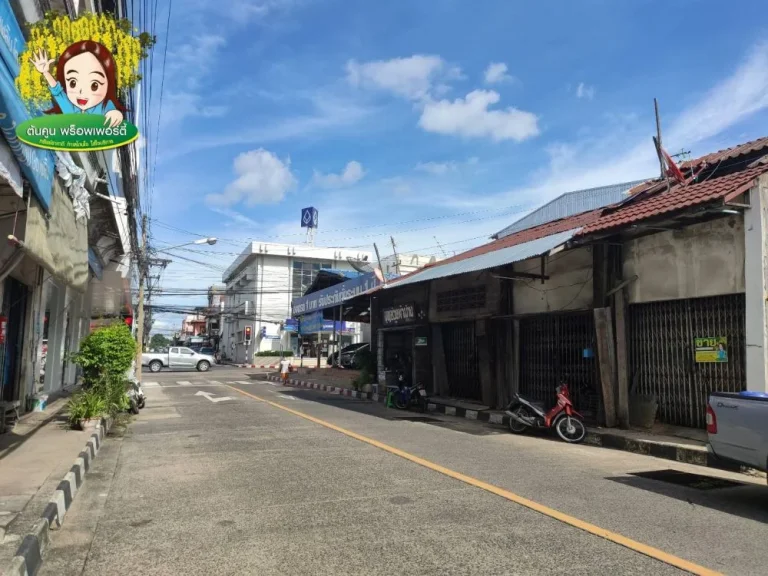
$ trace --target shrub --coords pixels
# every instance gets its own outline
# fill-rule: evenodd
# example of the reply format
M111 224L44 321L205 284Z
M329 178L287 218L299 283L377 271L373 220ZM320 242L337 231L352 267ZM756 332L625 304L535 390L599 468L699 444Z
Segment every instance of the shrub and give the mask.
M68 420L71 425L76 426L81 420L101 417L106 411L107 407L104 398L95 390L89 390L75 395L68 401Z
M100 328L92 332L82 340L79 351L72 355L72 360L82 368L84 384L88 387L99 385L105 385L115 380L123 381L126 373L130 368L136 353L136 344L127 325L120 323L115 324Z

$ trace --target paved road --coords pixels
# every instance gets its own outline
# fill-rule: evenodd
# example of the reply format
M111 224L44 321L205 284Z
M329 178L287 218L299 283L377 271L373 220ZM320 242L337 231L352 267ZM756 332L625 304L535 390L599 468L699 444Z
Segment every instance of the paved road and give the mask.
M574 446L535 437L518 437L471 422L442 416L431 419L386 409L378 404L250 380L244 370L220 369L205 373L162 373L148 389L148 405L124 435L107 442L61 530L55 533L42 575L201 574L318 575L431 574L681 574L685 572L638 552L650 547L712 570L730 574L767 574L768 490L759 480L601 448ZM739 481L734 487L701 490L638 477L632 474L671 468ZM632 538L634 550L577 528L580 522L596 525L616 537ZM524 498L547 507L542 514L503 496L510 494L519 501ZM551 508L566 515L562 520L552 518ZM490 492L485 483L491 484L502 496Z

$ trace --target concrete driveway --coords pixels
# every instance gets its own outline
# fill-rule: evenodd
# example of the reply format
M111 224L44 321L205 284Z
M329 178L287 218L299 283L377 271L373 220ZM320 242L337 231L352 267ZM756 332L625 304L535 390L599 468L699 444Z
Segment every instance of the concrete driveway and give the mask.
M374 403L249 380L242 371L224 368L205 374L162 374L147 388L148 404L123 436L108 441L60 530L54 534L41 574L257 574L261 575L376 574L683 574L673 563L698 573L766 574L768 551L757 543L768 541L768 489L757 479L599 448L569 445L536 437L517 437L463 420L392 411ZM635 475L670 469L735 481L734 486L700 489ZM586 524L603 531L604 538L583 529Z

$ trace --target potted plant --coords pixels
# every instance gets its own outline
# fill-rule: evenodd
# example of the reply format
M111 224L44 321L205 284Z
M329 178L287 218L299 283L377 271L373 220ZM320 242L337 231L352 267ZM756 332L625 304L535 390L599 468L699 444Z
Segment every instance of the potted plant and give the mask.
M72 397L68 404L68 421L73 428L83 430L92 430L100 426L101 419L107 408L104 398L94 390L88 390Z

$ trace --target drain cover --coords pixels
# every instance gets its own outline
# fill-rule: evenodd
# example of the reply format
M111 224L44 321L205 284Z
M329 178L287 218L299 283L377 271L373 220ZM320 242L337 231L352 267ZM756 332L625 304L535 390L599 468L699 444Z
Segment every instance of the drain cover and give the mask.
M661 470L633 473L632 475L637 477L665 482L673 484L701 490L709 490L742 486L746 484L743 483L711 476L707 476L670 469Z

